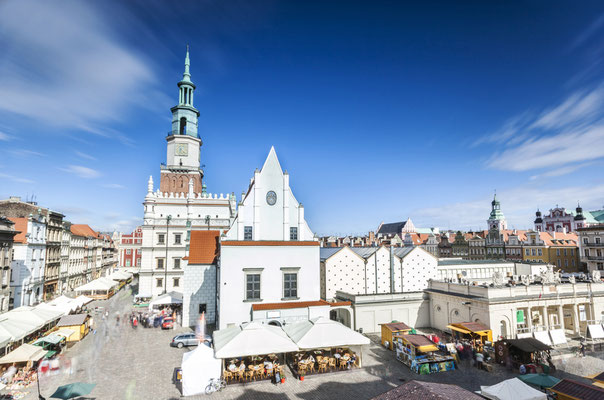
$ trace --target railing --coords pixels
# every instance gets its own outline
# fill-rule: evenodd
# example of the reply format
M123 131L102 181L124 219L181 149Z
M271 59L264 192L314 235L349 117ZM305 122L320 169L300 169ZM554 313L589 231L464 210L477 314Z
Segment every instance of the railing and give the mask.
M604 256L586 256L588 257L584 257L591 261L604 261Z
M604 247L604 243L600 243L590 242L586 243L584 242L583 241L582 246L593 247Z

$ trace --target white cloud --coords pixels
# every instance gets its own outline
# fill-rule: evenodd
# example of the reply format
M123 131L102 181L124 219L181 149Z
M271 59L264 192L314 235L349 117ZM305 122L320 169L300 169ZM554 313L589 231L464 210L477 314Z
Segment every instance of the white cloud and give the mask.
M6 141L10 140L10 138L8 134L1 132L0 133L0 141Z
M585 210L602 209L604 196L604 184L588 186L580 186L556 188L550 189L537 186L533 182L531 186L525 186L497 192L497 197L501 204L501 208L508 222L508 227L520 229L532 228L536 210L539 208L543 211L548 210L558 204L572 210L579 201ZM460 229L486 229L486 221L491 210L492 194L472 201L446 204L436 207L419 209L411 213L411 217L416 226L435 226L443 228Z
M102 187L112 189L125 189L125 186L120 184L113 183L110 183L106 184L101 184Z
M0 25L2 29L0 44L3 54L3 62L0 66L0 111L22 115L39 121L57 126L90 131L103 136L112 136L102 126L125 116L124 110L127 106L150 103L149 98L156 95L153 85L155 77L146 60L134 50L119 42L111 20L103 19L102 14L94 10L90 2L64 1L60 7L55 4L30 0L0 2ZM127 23L122 14L120 22Z
M547 109L540 113L527 112L506 122L499 131L484 136L476 141L475 145L494 143L501 145L501 149L490 156L486 163L488 167L501 170L516 171L524 171L553 168L554 171L547 170L532 178L558 176L578 170L575 164L604 158L604 85L601 84L590 90L582 90L571 94L557 105Z
M98 159L93 156L76 150L75 153L78 157L94 161Z
M44 154L36 151L25 149L16 149L8 151L15 156L20 157L29 157L33 156L38 157L43 157L46 155Z
M14 182L21 183L31 184L35 183L34 181L29 179L23 178L18 177L13 175L2 173L0 173L0 179L6 179L10 180Z
M82 178L88 179L100 177L102 175L99 171L86 167L78 165L70 165L64 168L58 168L65 172L71 173L78 176Z

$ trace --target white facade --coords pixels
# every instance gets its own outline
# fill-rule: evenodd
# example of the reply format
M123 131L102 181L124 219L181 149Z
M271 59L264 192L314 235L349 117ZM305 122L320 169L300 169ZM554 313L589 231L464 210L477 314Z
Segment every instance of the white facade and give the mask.
M44 217L29 217L27 224L27 231L24 243L14 242L14 256L12 264L11 288L13 301L13 309L25 305L33 305L37 304L43 300L44 271L46 252L46 223Z
M141 265L139 283L139 295L147 297L154 297L166 292L174 291L182 293L183 269L187 262L181 259L186 256L190 230L204 230L208 229L225 231L229 226L235 211L236 203L233 195L199 193L195 193L190 185L190 191L186 194L163 193L158 190L153 193L153 182L150 178L147 196L144 202L144 217ZM167 254L167 271L165 268Z
M515 263L513 262L490 260L474 260L452 259L440 259L438 262L438 280L458 280L460 276L464 279L471 281L485 281L492 280L494 272L498 272L505 276L516 274Z
M86 269L87 263L85 259L85 251L86 237L73 234L69 234L70 245L68 271L67 290L71 291L77 287L89 282L86 278Z
M489 287L465 285L454 283L432 281L428 290L430 295L431 327L447 331L447 324L463 322L481 322L491 328L494 340L499 337L514 338L519 333L547 330L562 329L569 335L585 335L586 327L590 320L600 324L604 316L604 282L590 283L536 284L505 287ZM517 316L519 311L524 316L524 322L519 324Z
M252 304L309 301L319 301L319 243L314 237L304 218L304 208L296 200L289 186L289 175L283 172L276 155L272 147L261 171L256 171L245 196L239 205L238 213L230 229L222 240L219 265L219 328L252 320Z
M335 299L337 291L358 295L367 294L399 293L420 291L427 288L428 280L437 278L437 259L431 254L419 247L391 248L383 247L360 247L325 248L321 249L321 272L320 277L322 298L326 300Z

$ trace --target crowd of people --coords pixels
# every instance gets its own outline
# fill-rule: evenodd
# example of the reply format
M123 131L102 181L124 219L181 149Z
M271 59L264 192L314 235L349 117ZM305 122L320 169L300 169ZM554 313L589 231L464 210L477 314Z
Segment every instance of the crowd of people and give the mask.
M164 322L167 318L171 318L176 319L178 313L170 307L166 307L160 310L154 310L149 312L135 311L130 312L126 317L129 322L133 328L137 328L139 325L143 328L153 328L162 327ZM119 322L119 315L118 318L118 324Z

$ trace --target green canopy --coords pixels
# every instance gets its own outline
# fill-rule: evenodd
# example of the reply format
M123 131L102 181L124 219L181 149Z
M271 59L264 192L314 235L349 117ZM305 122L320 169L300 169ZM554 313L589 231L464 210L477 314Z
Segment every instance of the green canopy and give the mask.
M45 358L49 359L50 358L56 354L57 352L58 351L51 350L46 353Z
M520 375L517 377L525 383L540 387L541 388L549 388L557 384L561 380L551 376L543 373L541 374L532 374Z
M97 384L93 384L77 382L78 383L74 383L58 387L56 391L49 398L56 398L65 400L88 395Z

